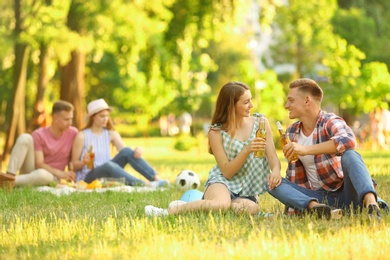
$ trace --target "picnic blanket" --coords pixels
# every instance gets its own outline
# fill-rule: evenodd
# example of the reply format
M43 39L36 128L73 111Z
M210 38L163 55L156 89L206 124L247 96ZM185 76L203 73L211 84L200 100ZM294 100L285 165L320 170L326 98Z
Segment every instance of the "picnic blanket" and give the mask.
M38 191L43 192L49 192L55 195L59 196L64 195L68 195L75 192L98 192L100 193L108 191L121 192L125 192L129 193L136 192L147 192L160 190L164 190L166 188L150 187L141 187L125 186L121 186L106 188L84 189L78 189L71 187L66 187L66 186L58 188L55 188L47 186L42 186L37 188Z

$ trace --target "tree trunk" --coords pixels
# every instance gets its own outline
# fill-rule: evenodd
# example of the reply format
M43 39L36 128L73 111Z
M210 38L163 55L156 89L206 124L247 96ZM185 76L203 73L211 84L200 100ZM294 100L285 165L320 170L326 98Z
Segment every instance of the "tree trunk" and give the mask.
M15 24L14 34L15 40L15 58L14 71L13 92L13 96L11 102L10 101L11 107L9 114L9 124L6 136L2 159L3 160L7 159L17 137L26 131L25 114L25 93L27 69L27 64L30 50L29 45L19 42L19 36L24 29L23 26L23 22L21 14L21 5L20 0L14 0Z
M49 80L48 71L49 57L49 53L47 45L41 43L40 51L40 55L39 72L37 86L37 93L35 102L33 115L29 123L28 130L26 131L31 132L37 128L41 127L46 125L46 113L44 110L44 96Z
M15 57L14 74L13 93L13 97L11 101L11 107L9 115L9 126L7 132L5 144L3 154L3 160L6 160L14 144L15 140L18 136L26 131L25 118L25 88L26 84L27 64L29 53L29 47L24 44L15 44Z
M80 129L82 127L86 125L84 106L85 108L84 85L85 57L85 53L80 51L74 50L71 55L71 59L69 63L61 68L61 89L60 98L69 102L73 104L75 109L74 114L74 118L73 122L75 127Z
M79 129L85 125L85 93L84 87L85 61L85 53L76 48L71 52L71 60L65 66L61 67L61 88L60 95L61 99L68 101L74 105L74 116L73 125ZM86 35L86 30L84 20L86 15L85 10L84 1L80 0L72 0L67 17L67 25L69 29L81 35Z

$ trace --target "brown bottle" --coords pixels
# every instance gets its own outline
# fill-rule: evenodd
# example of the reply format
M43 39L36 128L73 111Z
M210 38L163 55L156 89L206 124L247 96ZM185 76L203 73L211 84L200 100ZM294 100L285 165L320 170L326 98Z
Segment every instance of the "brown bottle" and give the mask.
M280 122L281 121L278 121L276 122L278 131L280 135L280 138L281 142L283 148L286 144L291 143L291 141L289 137L284 130ZM298 160L298 156L295 154L294 153L292 160L288 162L294 163Z
M94 162L95 152L94 154L92 145L90 145L87 153L89 154L90 161L88 162L87 167L87 168L92 169L94 168Z
M68 171L74 172L72 171L74 171L73 163L71 162L69 162L68 167Z
M260 118L259 127L256 133L256 137L266 139L265 119L265 118L266 117L262 116ZM254 157L259 158L261 158L265 156L265 149L257 151L254 152Z

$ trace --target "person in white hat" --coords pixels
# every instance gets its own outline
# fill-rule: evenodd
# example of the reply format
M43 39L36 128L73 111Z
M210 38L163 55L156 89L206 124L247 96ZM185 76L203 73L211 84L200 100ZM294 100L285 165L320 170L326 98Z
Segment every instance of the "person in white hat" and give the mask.
M127 185L134 186L147 186L158 187L168 185L168 181L160 179L155 170L141 157L142 153L142 149L138 147L133 150L129 147L126 147L119 133L114 128L110 116L112 108L108 106L104 99L98 99L90 102L87 107L88 115L88 121L86 127L80 131L74 140L72 154L72 161L76 174L76 181L84 180L85 182L90 183L96 179L107 177L119 178L124 177ZM149 181L144 181L133 176L124 170L125 165L129 164L138 172ZM111 159L110 150L110 144L114 145L118 152L116 156ZM94 152L93 165L90 165L92 159L88 152L91 148Z

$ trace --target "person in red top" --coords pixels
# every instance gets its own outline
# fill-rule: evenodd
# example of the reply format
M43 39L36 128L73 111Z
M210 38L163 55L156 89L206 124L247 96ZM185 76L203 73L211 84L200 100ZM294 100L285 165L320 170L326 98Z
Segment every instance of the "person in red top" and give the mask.
M307 211L316 213L329 219L341 217L340 210L335 208L348 210L352 207L355 211L366 208L370 218L381 219L381 208L388 208L387 204L378 197L369 173L359 153L355 151L356 140L352 130L342 118L332 113L327 113L320 109L323 96L323 91L314 80L304 78L293 81L289 86L289 91L285 107L289 112L289 119L300 119L288 127L287 133L292 141L283 148L284 155L290 161L295 154L300 159L296 162L289 162L285 178L278 187L272 190L267 190L270 194L286 205L289 212L294 211L302 212Z
M14 182L15 186L39 186L46 185L52 182L56 182L61 179L71 181L75 181L75 173L71 170L65 170L70 160L72 145L78 130L72 126L73 112L74 109L72 104L61 100L54 103L52 109L52 124L47 127L41 127L34 131L31 135L26 133L19 136L12 150L10 159L6 174L0 172L0 181Z

